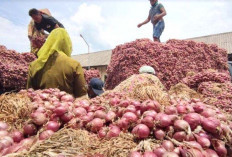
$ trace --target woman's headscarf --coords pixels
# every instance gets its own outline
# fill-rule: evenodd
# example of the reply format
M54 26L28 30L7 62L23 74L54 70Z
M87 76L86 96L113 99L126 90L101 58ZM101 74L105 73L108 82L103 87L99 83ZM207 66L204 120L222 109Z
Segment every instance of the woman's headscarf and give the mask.
M34 70L31 70L32 74L32 78L36 73L43 68L49 57L55 52L61 53L65 54L70 57L71 55L72 49L72 45L71 40L68 34L65 29L61 28L56 28L51 32L46 41L37 54L38 58L38 59L31 63L31 68Z

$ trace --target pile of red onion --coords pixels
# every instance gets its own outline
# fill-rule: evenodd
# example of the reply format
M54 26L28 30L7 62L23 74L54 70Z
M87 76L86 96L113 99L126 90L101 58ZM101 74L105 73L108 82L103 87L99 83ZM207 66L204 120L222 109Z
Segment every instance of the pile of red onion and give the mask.
M140 66L147 65L152 66L155 70L157 76L165 86L168 90L172 86L178 83L185 77L187 73L191 71L196 72L200 72L204 69L214 69L223 72L228 73L227 60L227 54L226 50L220 48L216 45L212 45L206 44L202 42L189 41L185 40L170 40L165 43L154 42L150 40L146 39L138 39L138 40L127 43L120 45L113 49L110 64L108 65L107 72L106 89L112 89L120 83L134 74L138 74Z
M91 68L91 69L88 70L84 69L84 74L86 82L89 83L89 81L93 78L100 78L100 74L99 70Z
M232 125L231 118L221 110L213 106L206 105L196 98L190 101L172 100L172 106L163 106L154 100L149 100L141 102L127 98L119 93L109 92L93 99L89 100L83 100L75 99L70 95L57 89L34 90L30 89L26 91L21 89L20 93L28 95L32 99L32 103L34 110L31 114L31 120L23 126L23 131L15 130L11 132L7 131L9 127L4 122L0 123L0 128L2 137L0 141L0 147L2 152L6 152L14 144L20 142L24 139L30 139L39 132L39 140L45 140L51 137L57 131L65 126L75 129L85 129L92 133L96 134L101 138L110 139L119 136L121 132L128 132L134 135L135 141L139 142L143 140L153 139L161 142L150 150L146 150L138 149L130 154L133 156L156 156L158 157L179 156L183 157L188 156L226 156L231 148L228 146L232 144ZM15 152L15 150L9 152Z
M25 89L27 80L28 71L29 63L35 60L36 58L34 54L30 53L19 53L13 50L9 50L5 47L0 45L0 91L9 91L14 90L18 91L21 89Z

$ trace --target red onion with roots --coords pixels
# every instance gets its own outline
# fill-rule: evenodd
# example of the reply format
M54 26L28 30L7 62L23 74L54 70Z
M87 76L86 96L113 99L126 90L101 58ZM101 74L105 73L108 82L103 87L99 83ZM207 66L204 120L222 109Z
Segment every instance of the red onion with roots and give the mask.
M162 142L162 147L166 149L168 152L172 152L174 149L174 145L171 141L165 140Z
M162 113L158 113L156 116L155 121L156 119L156 124L157 126L162 128L170 126L172 123L170 116L166 114Z
M159 129L154 131L154 136L155 134L156 139L161 140L163 140L166 134L163 130Z
M193 131L197 126L201 124L201 118L199 114L197 113L189 113L185 115L183 119L187 122L188 122L188 123Z
M137 138L142 139L147 138L149 136L150 132L150 130L146 125L142 124L140 124L136 125L133 129L132 132Z

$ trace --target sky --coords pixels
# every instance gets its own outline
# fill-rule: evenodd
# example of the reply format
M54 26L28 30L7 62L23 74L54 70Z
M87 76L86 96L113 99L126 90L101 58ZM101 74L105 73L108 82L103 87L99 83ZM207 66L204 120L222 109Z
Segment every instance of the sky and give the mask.
M54 17L64 25L72 40L73 46L73 51L72 55L82 54L88 52L88 47L80 36L81 33L90 46L90 52L106 50L115 48L117 45L132 41L141 38L147 38L152 39L152 24L150 23L139 28L137 28L137 24L142 22L147 18L149 10L151 6L148 0L48 0L0 0L0 45L4 45L9 49L13 49L19 52L30 52L30 44L27 35L27 27L31 19L28 15L29 9L34 8L41 9L48 8ZM161 41L164 42L170 39L184 39L232 31L232 0L159 0L159 3L163 4L168 14L164 17L165 23L165 29L161 37Z

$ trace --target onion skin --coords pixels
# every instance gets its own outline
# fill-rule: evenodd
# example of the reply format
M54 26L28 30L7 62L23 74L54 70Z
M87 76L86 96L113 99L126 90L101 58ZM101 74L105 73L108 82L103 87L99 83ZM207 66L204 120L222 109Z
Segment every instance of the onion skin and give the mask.
M101 110L97 110L96 112L95 110L94 117L95 118L105 119L106 117L106 113L105 112Z
M137 116L133 113L132 112L128 112L126 113L121 117L123 118L125 118L129 121L127 122L131 122L132 123L137 121L138 120Z
M154 119L150 116L146 116L148 117L144 117L141 121L141 123L146 125L150 128L153 128L154 124Z
M0 131L2 130L6 130L10 127L4 122L0 121Z
M156 125L159 127L164 128L170 126L172 124L170 116L166 114L160 113L159 112L156 116L155 121L156 119L157 123Z
M113 122L116 117L116 116L115 112L111 111L109 111L106 115L106 119L105 117L106 121L107 122Z
M16 142L17 143L24 139L23 134L22 133L18 131L15 131L11 133L11 136L15 143Z
M198 143L203 147L201 148L209 148L210 146L211 145L210 140L205 137L200 137L202 136L195 135L196 138Z
M31 115L33 123L40 126L41 125L45 124L47 122L47 118L45 114L44 113L34 112L36 113L32 113L32 115Z
M47 131L48 130L51 130L55 132L59 130L60 126L61 125L57 122L53 121L49 121L46 126Z
M178 141L181 142L185 140L186 140L187 136L185 132L183 131L179 132L174 133L173 138Z
M217 113L213 110L209 108L206 109L200 114L206 118L215 116L216 114Z
M86 109L82 107L78 107L74 109L73 112L76 117L80 117L86 115L87 113Z
M122 118L118 120L117 124L120 128L124 130L128 128L129 126L129 122L126 118Z
M176 120L174 123L174 129L178 131L188 131L189 127L190 127L187 121L183 120Z
M40 141L41 140L45 140L51 137L54 133L52 130L47 130L42 132L41 132L39 136Z
M143 157L157 157L156 154L152 153L154 152L147 151L145 152L144 153Z
M220 121L218 119L211 117L209 118L204 118L203 122L202 120L202 125L203 129L211 133L216 134L220 131L218 130L220 127Z
M174 149L174 145L171 141L165 140L162 142L162 147L168 151L168 152L172 152Z
M199 114L195 113L189 113L185 115L183 119L187 122L188 122L188 123L190 126L192 130L196 129L197 126L201 124L201 118Z
M131 152L129 156L130 157L142 157L142 155L138 152L134 152L136 151L132 152Z
M27 135L31 136L36 134L37 130L36 126L33 124L26 124L23 129L24 130L24 134Z
M191 149L181 149L181 153L182 157L204 157L203 152L200 151L200 150L193 148Z
M159 140L163 140L166 134L163 130L159 129L154 131L155 138Z
M90 125L91 131L96 133L97 132L103 127L104 123L104 121L102 119L98 118L94 118L90 123Z
M158 157L162 157L163 155L166 151L163 147L160 147L153 150L153 151L156 155Z
M208 157L219 157L215 151L211 149L208 149L204 151L206 152Z
M169 115L176 114L177 112L177 111L176 107L172 106L166 106L165 111L165 113Z
M54 109L54 113L56 113L56 115L61 116L64 114L68 111L67 108L64 107L64 106L60 106Z
M6 130L2 130L1 132L0 130L0 137L7 136L9 134Z
M177 153L173 152L165 152L162 157L179 157L179 155Z
M154 120L157 114L157 112L153 110L148 110L150 111L145 111L143 114L144 117L149 116L151 116Z
M215 139L212 139L212 144L214 148L214 149L220 157L223 157L227 155L227 150L225 146L225 143L223 141Z
M119 127L117 126L112 125L112 126L109 127L109 132L108 130L107 136L108 138L117 137L118 137L121 131Z
M66 123L70 121L73 117L72 113L68 112L64 114L60 117L62 121Z
M133 128L132 132L137 138L142 139L147 138L149 136L150 132L150 130L146 125L142 124L139 124Z
M188 113L187 107L183 105L177 105L177 112L180 114L184 114Z

